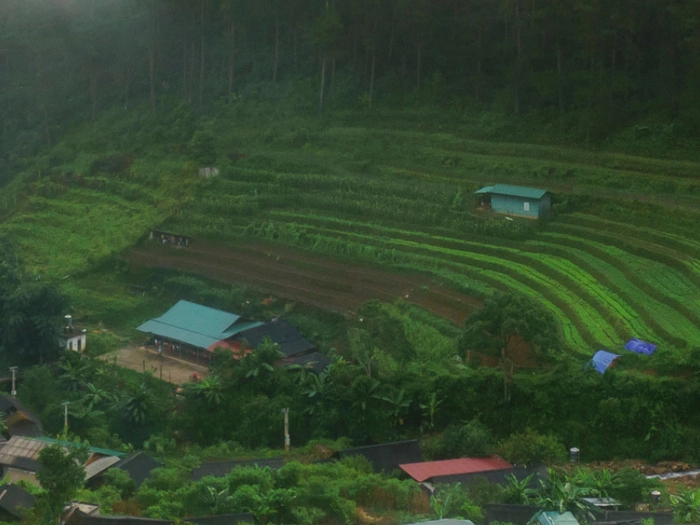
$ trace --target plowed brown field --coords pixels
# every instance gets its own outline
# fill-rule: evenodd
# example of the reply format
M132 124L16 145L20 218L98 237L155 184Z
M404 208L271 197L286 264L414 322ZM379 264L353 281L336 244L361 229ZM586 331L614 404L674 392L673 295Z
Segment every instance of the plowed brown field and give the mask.
M481 303L478 299L439 285L426 276L418 274L394 273L309 254L279 245L252 243L239 246L234 249L198 241L185 248L178 248L153 242L131 249L124 258L137 266L166 268L200 275L226 283L246 285L263 293L288 300L343 313L353 312L364 302L374 299L390 302L400 299L413 303L461 326L473 308Z

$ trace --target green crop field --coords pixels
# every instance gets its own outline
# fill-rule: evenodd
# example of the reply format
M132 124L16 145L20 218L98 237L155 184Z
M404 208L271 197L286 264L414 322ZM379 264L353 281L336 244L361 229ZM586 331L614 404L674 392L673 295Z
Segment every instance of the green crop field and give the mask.
M425 131L388 113L385 118L354 123L349 115L338 116L334 124L293 121L283 133L284 123L276 122L273 128L251 124L235 129L218 124L219 144L235 143L243 156L235 162L222 159L219 177L199 181L195 165L178 152L136 157L127 172L118 174L90 173L89 167L100 152L85 152L62 165L25 175L24 186L6 187L0 197L6 214L1 229L17 239L29 272L57 279L76 274L81 279L64 285L86 305L98 299L84 287L95 278L92 272L144 238L149 229L160 228L234 248L251 239L277 243L322 256L371 265L399 273L416 272L434 277L440 284L481 297L495 290L512 290L538 299L559 319L564 339L572 352L586 357L599 348L619 349L629 337L639 337L680 349L700 346L700 200L695 196L700 163L654 159L549 146L476 140L459 131ZM554 193L552 217L538 222L476 212L474 190L496 182L547 188Z

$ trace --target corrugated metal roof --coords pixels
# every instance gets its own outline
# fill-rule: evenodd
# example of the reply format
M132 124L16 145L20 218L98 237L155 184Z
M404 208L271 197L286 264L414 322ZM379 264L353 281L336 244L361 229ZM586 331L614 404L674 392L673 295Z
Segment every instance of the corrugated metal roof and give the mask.
M139 331L152 334L200 348L208 348L218 342L222 338L215 336L213 337L178 327L166 324L154 319L147 322L137 328Z
M92 462L85 467L85 479L87 480L101 473L106 470L120 461L120 458L116 456L106 456L98 459Z
M238 315L187 301L181 300L161 316L148 321L136 329L142 332L149 333L200 348L209 348L220 340L228 338L241 331L263 324L243 319Z
M400 468L418 482L422 482L433 477L465 474L513 468L511 464L498 456L493 456L482 458L465 458L417 463L401 464Z
M0 465L15 466L24 470L34 470L39 466L38 459L39 453L43 448L47 446L47 443L32 439L22 438L24 437L13 436L0 450Z
M547 190L528 187L501 184L497 184L493 186L487 186L476 191L477 194L486 193L521 197L539 199L547 193Z
M94 454L106 455L113 456L122 457L126 455L126 452L116 451L114 450L90 446L89 451ZM40 437L30 438L33 440L44 442L50 444L55 444L57 443L66 446L75 446L75 444L70 442L42 436Z
M67 442L44 437L36 438L27 438L18 436L14 436L0 448L0 465L33 472L37 471L40 467L39 458L39 454L42 449L51 444L57 443L66 446L72 445ZM113 456L115 464L124 453L103 449L91 447L90 450L93 456L87 463L93 463L100 460L95 456Z
M191 331L202 334L206 334L214 337L225 333L241 316L183 300L181 300L156 320L165 324L178 327L186 327Z
M554 511L541 511L532 518L530 522L531 524L552 525L579 525L579 523L572 513L568 511L561 513Z
M467 520L452 518L444 518L446 519L433 520L431 521L416 522L406 525L475 525L471 520Z

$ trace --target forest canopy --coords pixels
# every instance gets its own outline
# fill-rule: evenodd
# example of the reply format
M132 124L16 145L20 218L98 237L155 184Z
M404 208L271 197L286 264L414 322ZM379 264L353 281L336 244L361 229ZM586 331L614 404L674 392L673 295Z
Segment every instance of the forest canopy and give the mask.
M520 0L344 0L207 0L187 1L143 0L91 1L5 0L0 6L0 182L7 182L10 170L41 147L53 145L74 119L89 119L110 108L129 108L144 103L144 111L157 118L160 105L180 99L203 111L217 103L259 98L275 104L282 98L291 106L312 113L330 107L337 109L405 108L430 105L453 109L488 108L558 124L559 129L580 139L599 140L620 129L640 123L635 133L650 133L648 125L661 125L665 133L695 132L700 124L700 106L695 95L700 85L700 4L680 1Z

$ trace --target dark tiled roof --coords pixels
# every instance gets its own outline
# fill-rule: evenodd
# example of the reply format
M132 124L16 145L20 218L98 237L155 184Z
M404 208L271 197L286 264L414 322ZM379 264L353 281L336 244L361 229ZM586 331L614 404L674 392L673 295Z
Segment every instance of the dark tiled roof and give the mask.
M487 525L492 522L507 523L511 523L514 525L527 525L531 518L540 510L540 506L528 505L502 504L490 503L486 506L485 523Z
M19 403L17 400L5 395L0 395L0 411L4 413L17 409L17 404Z
M390 472L399 468L399 465L409 463L419 463L423 461L423 457L417 440L409 440L405 441L395 442L346 449L338 452L338 456L342 458L357 455L361 455L367 458L376 472Z
M315 345L302 337L293 325L283 319L278 320L267 323L241 332L234 337L237 341L246 341L251 348L257 348L263 341L267 337L279 345L281 351L284 355L289 357L311 351L315 349Z
M113 466L113 468L118 468L127 472L135 483L138 488L150 475L151 471L162 466L159 462L143 452L139 451L121 459L120 461Z
M29 458L23 457L16 457L10 465L11 467L33 472L37 472L41 467L40 461Z
M153 519L129 516L105 516L88 514L78 509L72 512L65 519L66 525L171 525L173 522L169 520L159 519Z
M235 460L203 463L197 468L193 469L191 478L194 482L208 476L219 477L224 477L229 474L232 470L238 467L259 467L261 468L268 467L272 469L280 469L284 464L283 458L275 458L271 459Z
M228 514L212 516L192 517L187 519L186 521L198 525L234 525L237 523L254 523L254 515L251 513L238 513L234 514Z
M22 517L25 509L30 509L35 505L36 501L34 497L28 492L16 485L12 484L8 484L0 487L0 507L9 513L17 517Z
M23 405L18 399L3 395L0 398L0 411L4 416L8 427L8 431L11 436L36 437L43 435L43 428L39 419L23 406Z

